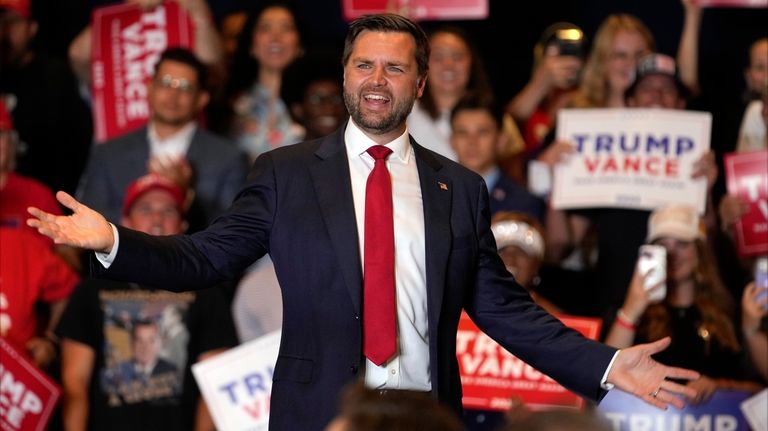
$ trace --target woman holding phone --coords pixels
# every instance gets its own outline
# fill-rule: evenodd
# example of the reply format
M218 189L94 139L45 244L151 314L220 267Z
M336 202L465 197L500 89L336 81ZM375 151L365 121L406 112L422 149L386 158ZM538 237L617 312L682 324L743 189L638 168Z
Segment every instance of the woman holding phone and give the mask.
M731 389L758 390L760 385L747 381L739 381L742 359L742 351L733 322L733 300L721 281L706 245L699 216L693 208L685 206L669 206L656 209L649 219L647 243L664 246L667 257L667 278L652 285L645 281L654 277L655 267L643 273L637 266L623 305L619 310L606 339L606 344L619 348L625 348L637 342L657 340L669 336L673 339L670 347L657 355L657 360L667 365L685 366L700 372L701 378L688 384L697 388L698 396L688 402L696 404L707 401L718 389ZM658 291L666 289L666 294L658 303L651 300Z

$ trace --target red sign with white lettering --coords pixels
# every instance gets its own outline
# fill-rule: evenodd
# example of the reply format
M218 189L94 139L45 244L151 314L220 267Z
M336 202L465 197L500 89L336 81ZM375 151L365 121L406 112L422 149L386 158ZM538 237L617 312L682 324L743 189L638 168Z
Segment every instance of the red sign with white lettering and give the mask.
M38 431L45 430L49 419L60 395L60 388L4 339L0 336L0 428L4 431Z
M539 409L554 407L563 407L582 408L584 403L583 399L508 352L480 330L471 320L467 314L463 312L459 324L457 336L457 354L463 389L463 404L465 408L485 410L506 411L512 406L512 399L520 399L528 408ZM600 319L569 316L557 316L565 325L582 333L585 337L595 340L599 334L601 323Z
M343 13L345 18L350 21L363 15L389 12L403 15L415 20L449 20L484 19L488 17L488 0L342 0Z
M96 141L101 142L119 136L143 126L147 122L150 113L147 101L147 82L152 77L156 61L166 47L184 47L192 49L194 42L194 31L193 24L187 13L176 3L168 2L150 10L143 10L136 4L123 4L95 9L93 14L92 29L92 71L93 111Z
M764 254L768 253L768 150L740 153L725 154L725 165L728 193L739 196L748 202L749 208L747 212L735 225L735 234L739 253L745 256Z
M704 7L711 7L734 8L768 8L768 0L697 0L696 2L699 6Z

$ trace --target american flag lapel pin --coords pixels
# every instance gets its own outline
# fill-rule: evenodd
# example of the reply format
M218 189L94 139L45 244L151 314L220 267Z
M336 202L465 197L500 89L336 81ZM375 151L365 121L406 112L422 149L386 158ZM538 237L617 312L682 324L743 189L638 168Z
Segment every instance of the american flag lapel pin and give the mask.
M448 189L448 187L446 183L440 182L438 180L438 184L441 190L443 190L447 191Z

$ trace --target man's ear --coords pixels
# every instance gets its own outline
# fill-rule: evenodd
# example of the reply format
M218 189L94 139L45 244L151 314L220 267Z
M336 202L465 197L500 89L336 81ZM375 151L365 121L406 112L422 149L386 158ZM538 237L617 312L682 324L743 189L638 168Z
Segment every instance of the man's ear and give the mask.
M303 123L304 119L304 111L303 107L301 103L292 103L290 107L290 110L293 117L295 119L298 121Z
M201 90L197 97L197 108L198 112L202 111L207 105L209 103L210 99L210 94L209 92L205 90Z
M417 85L417 99L422 97L427 79L427 75L425 73L424 75L418 78L416 83Z
M39 27L38 22L33 20L30 20L28 24L28 35L30 40L34 38L36 35L38 31Z

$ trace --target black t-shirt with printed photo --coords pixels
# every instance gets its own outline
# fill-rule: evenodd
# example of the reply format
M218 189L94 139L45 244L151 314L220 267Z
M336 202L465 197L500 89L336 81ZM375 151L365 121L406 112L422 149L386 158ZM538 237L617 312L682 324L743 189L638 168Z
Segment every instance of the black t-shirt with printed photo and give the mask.
M89 430L189 430L193 427L199 393L191 373L191 366L203 352L236 346L237 341L228 301L221 288L179 293L141 287L135 284L98 280L87 280L77 287L57 328L57 333L60 337L85 344L94 350L95 358L89 391Z

